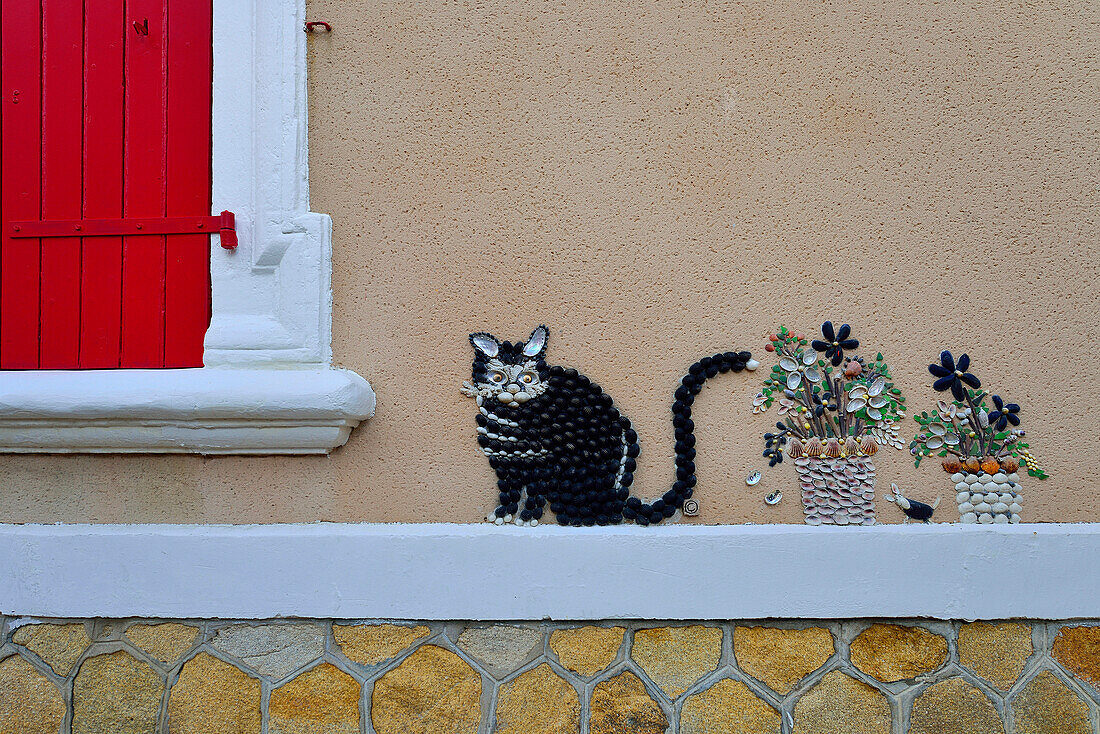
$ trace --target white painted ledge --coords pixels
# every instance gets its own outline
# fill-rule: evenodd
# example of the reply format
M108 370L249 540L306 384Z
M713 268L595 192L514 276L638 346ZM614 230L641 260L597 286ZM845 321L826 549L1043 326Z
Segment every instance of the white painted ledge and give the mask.
M318 524L250 526L110 525L0 526L0 613L58 617L272 618L283 617L513 620L634 618L639 619L705 619L923 617L949 619L1057 618L1100 617L1100 525L1039 524L1007 526L901 525L866 528L813 528L801 526L676 526L665 528L525 528L472 525L359 525Z
M354 372L315 365L311 368L283 369L234 369L230 368L0 372L0 453L111 453L130 452L226 454L296 454L325 453L345 443L352 428L373 415L376 400L368 382Z

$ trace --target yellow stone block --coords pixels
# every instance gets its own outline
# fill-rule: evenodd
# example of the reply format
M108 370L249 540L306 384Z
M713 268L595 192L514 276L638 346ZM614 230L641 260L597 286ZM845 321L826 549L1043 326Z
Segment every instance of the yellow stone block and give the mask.
M691 695L686 699L681 713L679 729L680 734L781 734L781 720L778 712L758 697L743 682L724 679L704 691Z
M722 632L720 628L695 625L693 626L656 628L639 630L635 633L631 656L654 682L671 698L676 698L703 676L717 668L721 654Z
M580 730L580 704L578 695L573 686L556 674L548 664L543 663L501 687L496 710L495 734L574 734Z
M574 629L561 629L553 631L550 637L549 646L563 666L580 675L590 676L604 669L615 660L622 643L625 630L621 627L606 627L587 626Z
M260 699L261 695L260 681L251 677L229 664L203 651L184 664L178 680L171 688L168 701L169 734L259 734L261 727Z
M361 691L361 685L349 675L329 663L322 663L272 691L269 706L269 734L358 734L360 727L359 703Z
M1014 698L1011 702L1014 713L1014 721L1017 734L1091 734L1088 705L1082 700L1051 672L1043 671L1029 682Z
M474 734L478 730L480 719L481 676L455 653L434 645L423 645L392 670L383 675L374 685L371 707L372 722L377 734Z
M426 626L411 626L388 624L370 624L366 625L333 625L334 638L344 654L352 661L366 665L375 665L393 658L416 641L430 635L430 629Z
M155 732L164 687L164 683L151 667L122 650L114 653L87 658L81 665L74 682L72 734L151 734Z
M91 641L87 635L83 624L36 624L20 627L13 632L12 640L15 644L23 646L36 654L60 676L67 676L80 655L86 650Z
M174 663L194 646L198 632L198 628L176 623L162 623L160 624L135 624L128 628L125 634L135 645L155 658L165 663Z
M1004 734L1004 728L994 705L981 691L959 678L952 678L933 685L924 691L914 702L908 734Z
M1027 625L1016 623L994 623L977 622L961 625L958 638L958 647L960 663L1001 690L1010 689L1022 671L1033 650L1031 628Z
M850 646L850 660L863 672L883 682L890 682L912 678L923 673L934 671L946 662L948 651L947 642L942 636L920 627L891 624L874 624L857 636Z
M0 734L58 734L66 708L62 695L55 686L29 663L17 654L0 661Z
M798 734L890 734L892 727L892 717L889 703L883 694L873 687L837 671L832 671L800 698L795 707L794 716L794 731Z
M834 642L830 631L824 628L786 629L759 626L743 627L734 628L733 647L734 657L742 670L782 694L789 693L801 679L821 667L834 652Z
M1055 639L1052 652L1053 656L1061 665L1078 678L1100 689L1100 627L1092 626L1073 626L1063 628Z
M593 692L590 704L589 734L664 734L670 724L659 704L651 698L640 679L628 670L615 677L597 684Z

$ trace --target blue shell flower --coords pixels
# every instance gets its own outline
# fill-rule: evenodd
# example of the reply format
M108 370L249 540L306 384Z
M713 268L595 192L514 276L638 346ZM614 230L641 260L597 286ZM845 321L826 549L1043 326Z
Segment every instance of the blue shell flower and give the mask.
M992 399L995 405L996 409L989 414L989 422L999 431L1003 431L1010 424L1014 426L1020 426L1020 419L1017 414L1020 410L1020 405L1013 403L1005 404L1000 396L993 394Z
M929 365L929 373L938 378L932 386L938 391L945 391L950 389L955 399L961 401L965 399L965 384L975 389L980 388L981 383L978 378L967 371L970 365L970 357L965 353L961 355L956 363L950 351L941 352L939 365L934 363Z
M812 339L811 346L815 351L824 353L825 358L830 360L833 366L839 366L843 359L845 349L852 350L859 346L858 340L850 338L851 328L848 324L842 325L839 330L834 331L834 327L831 321L826 321L821 325L821 330L824 340Z

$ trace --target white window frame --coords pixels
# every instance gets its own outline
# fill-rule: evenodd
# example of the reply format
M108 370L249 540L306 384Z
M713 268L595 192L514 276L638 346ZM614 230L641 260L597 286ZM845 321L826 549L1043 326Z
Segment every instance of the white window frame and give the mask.
M354 426L373 415L376 400L368 383L356 373L331 366L331 219L309 210L304 0L213 0L212 210L235 212L239 247L228 251L211 242L212 313L201 369L0 372L0 452L66 452L325 453L344 443Z

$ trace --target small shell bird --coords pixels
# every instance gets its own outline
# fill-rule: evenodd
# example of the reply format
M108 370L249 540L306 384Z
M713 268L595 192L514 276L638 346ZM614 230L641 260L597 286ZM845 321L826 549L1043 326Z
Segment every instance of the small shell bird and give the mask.
M896 483L891 483L891 487L894 493L893 498L888 494L883 495L885 500L896 503L906 516L905 524L911 519L928 523L931 518L940 501L939 497L930 505L914 500L906 498L898 487Z

